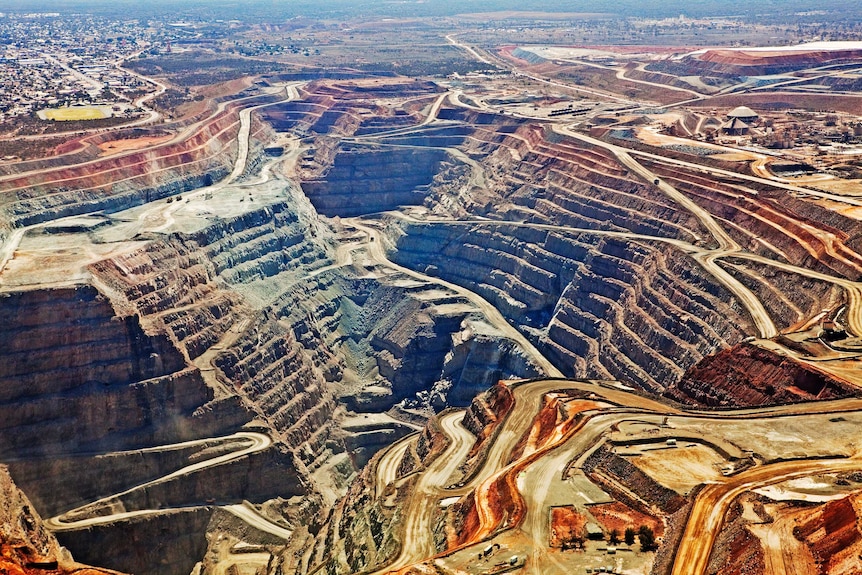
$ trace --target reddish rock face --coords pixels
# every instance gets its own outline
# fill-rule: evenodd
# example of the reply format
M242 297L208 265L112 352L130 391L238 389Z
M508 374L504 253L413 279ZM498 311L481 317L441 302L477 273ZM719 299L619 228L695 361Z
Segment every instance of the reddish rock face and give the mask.
M104 569L95 569L75 562L62 549L55 538L44 526L40 517L28 499L13 482L5 466L0 466L0 573L7 575L65 575L73 573L77 575L103 575L117 572Z
M858 497L850 496L824 505L816 512L810 514L800 522L799 526L794 529L794 535L808 546L812 553L816 562L826 567L841 551L862 540L862 536L857 525L857 514L854 505L854 499L858 503Z
M705 63L718 64L729 70L733 69L738 72L766 74L777 68L786 69L794 69L822 65L830 62L848 60L862 56L862 50L843 50L839 51L821 50L778 51L770 52L763 51L723 50L719 49L707 51L698 58Z
M773 405L823 399L832 399L856 395L855 391L848 382L837 379L792 359L749 344L741 344L706 358L688 371L680 382L671 387L665 395L684 404L711 407L735 407Z

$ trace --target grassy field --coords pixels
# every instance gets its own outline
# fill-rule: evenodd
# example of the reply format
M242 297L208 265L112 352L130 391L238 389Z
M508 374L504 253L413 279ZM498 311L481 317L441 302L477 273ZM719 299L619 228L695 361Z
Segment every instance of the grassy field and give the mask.
M64 121L89 120L102 119L110 117L110 113L106 112L102 107L92 106L74 106L74 107L51 109L43 110L39 112L40 117L47 120Z

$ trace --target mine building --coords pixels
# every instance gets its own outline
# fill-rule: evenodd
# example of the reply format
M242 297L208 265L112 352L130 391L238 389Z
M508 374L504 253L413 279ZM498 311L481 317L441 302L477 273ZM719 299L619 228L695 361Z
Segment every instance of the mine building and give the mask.
M749 124L759 119L759 115L754 111L752 109L745 106L739 106L730 111L727 115L728 120L740 120L744 123Z
M588 539L593 540L604 540L604 532L600 526L593 522L588 522L585 527L586 529Z
M734 118L723 124L721 128L723 133L730 135L744 135L748 133L749 129L749 125L740 119Z
M729 135L744 135L748 133L751 124L759 119L759 115L751 109L745 106L740 106L727 113L727 120L721 127L722 132Z

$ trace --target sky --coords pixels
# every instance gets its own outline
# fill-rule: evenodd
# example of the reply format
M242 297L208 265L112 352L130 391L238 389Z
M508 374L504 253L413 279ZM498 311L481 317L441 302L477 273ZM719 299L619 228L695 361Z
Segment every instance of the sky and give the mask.
M831 17L849 17L862 11L857 0L570 0L413 0L103 0L0 0L0 12L62 12L66 11L85 12L108 15L168 15L181 12L219 17L245 17L254 16L279 18L297 15L343 18L361 16L439 16L459 13L510 10L573 12L604 12L620 15L663 17L685 15L690 17L765 15L794 17L799 12L831 12Z

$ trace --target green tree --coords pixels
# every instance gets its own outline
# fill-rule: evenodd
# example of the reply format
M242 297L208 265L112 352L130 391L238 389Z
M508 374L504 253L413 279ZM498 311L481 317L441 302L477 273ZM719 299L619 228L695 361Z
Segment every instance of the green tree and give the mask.
M625 529L624 536L624 540L625 544L630 546L634 544L635 538L636 533L634 529L630 527Z
M640 527L638 532L641 549L643 551L653 551L658 548L653 531L649 526L644 525Z
M609 536L609 543L612 545L616 545L620 543L620 535L618 530L614 528L610 531Z

